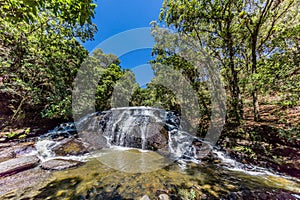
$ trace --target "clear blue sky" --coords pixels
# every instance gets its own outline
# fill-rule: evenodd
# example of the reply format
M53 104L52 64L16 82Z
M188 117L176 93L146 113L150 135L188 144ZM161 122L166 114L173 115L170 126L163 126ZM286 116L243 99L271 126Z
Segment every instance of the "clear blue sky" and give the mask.
M89 41L82 45L90 52L100 44L112 36L118 34L127 30L144 27L149 27L149 23L154 20L158 20L160 9L162 5L163 0L96 0L97 5L96 12L94 23L97 24L98 30L94 41ZM140 65L144 64L148 61L152 59L151 54L151 49L142 49L138 50L132 51L120 57L121 63L122 68L133 68ZM118 48L116 43L114 48Z

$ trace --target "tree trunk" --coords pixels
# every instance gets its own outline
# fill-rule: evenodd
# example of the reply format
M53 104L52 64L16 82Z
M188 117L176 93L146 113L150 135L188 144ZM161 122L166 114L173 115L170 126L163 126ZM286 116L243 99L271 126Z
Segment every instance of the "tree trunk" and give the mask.
M232 111L231 111L233 116L236 123L239 124L241 119L242 119L242 106L240 96L240 91L238 77L237 71L236 71L233 59L233 53L230 53L230 67L232 79L231 84L231 96L232 100L231 101Z
M229 25L228 24L227 30L228 36L228 40L229 60L229 66L231 74L230 82L231 98L232 98L230 104L231 104L231 108L230 113L231 117L233 117L235 123L240 124L240 120L242 119L242 106L240 96L240 90L239 85L238 74L235 68L234 57L235 56L234 53L235 53L233 47L233 40L232 35L229 29Z
M257 86L256 81L253 81L252 79L253 88L252 92L252 96L253 102L252 101L253 107L254 117L254 121L259 121L260 119L259 109L258 94ZM257 72L257 58L256 51L257 39L257 35L253 35L255 36L252 39L252 75L255 75Z

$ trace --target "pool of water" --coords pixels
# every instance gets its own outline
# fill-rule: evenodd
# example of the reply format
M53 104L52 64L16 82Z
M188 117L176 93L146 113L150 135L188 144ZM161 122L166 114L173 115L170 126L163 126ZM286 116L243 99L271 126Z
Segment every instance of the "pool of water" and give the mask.
M9 193L2 195L1 199L103 199L139 199L146 194L152 199L158 199L157 196L162 193L168 194L171 199L228 199L231 193L245 190L274 191L279 191L283 190L295 194L300 193L300 185L299 180L268 173L252 175L241 171L223 168L221 162L208 162L204 161L197 163L170 160L154 152L127 148L114 148L95 152L84 158L87 162L83 165L72 169L61 171L52 171L48 176L41 180L36 184L21 190L14 190Z

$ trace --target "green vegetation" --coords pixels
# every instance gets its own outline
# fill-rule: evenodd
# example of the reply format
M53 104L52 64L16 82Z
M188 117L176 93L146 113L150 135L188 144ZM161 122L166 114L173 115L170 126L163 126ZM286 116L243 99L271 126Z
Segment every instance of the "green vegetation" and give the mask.
M296 105L299 101L299 34L297 34L300 26L298 13L299 1L294 0L284 1L244 1L236 0L214 1L206 0L202 1L170 0L164 0L163 9L160 16L167 24L183 34L193 38L200 43L203 48L219 61L221 70L227 86L229 95L228 102L230 112L228 117L238 123L243 117L243 99L251 97L255 122L260 120L259 103L258 95L262 92L272 93L276 95L282 95L280 91L284 91L283 104L288 105Z
M92 0L81 1L41 0L5 0L0 2L0 113L1 129L8 127L28 127L34 121L55 119L59 122L72 119L72 95L75 77L81 73L87 73L79 68L85 66L92 77L102 77L87 84L96 88L94 103L89 96L80 96L78 111L88 111L88 105L95 104L96 110L106 110L113 107L142 105L160 107L178 112L188 119L194 119L193 123L199 126L198 133L201 137L207 132L212 108L212 97L223 99L222 95L213 96L210 91L220 90L209 82L207 77L212 76L214 71L219 71L224 82L227 102L226 124L220 142L222 146L243 154L250 159L263 157L276 148L299 147L299 133L300 73L300 27L299 0L287 0L283 1L263 0L248 1L236 0L164 0L160 16L160 21L168 26L169 31L160 28L158 23L152 23L152 34L156 42L153 48L154 60L150 62L156 76L144 89L137 86L133 72L121 69L119 59L114 55L106 55L99 48L90 55L80 43L92 39L98 28L92 22L96 6ZM202 62L205 58L198 48L201 48L216 64L202 71L197 70L197 62ZM191 199L194 195L192 190L181 194ZM197 108L180 113L186 105ZM17 137L14 131L10 131L9 138ZM220 80L215 77L210 77L212 83ZM31 132L29 130L18 137L24 137ZM187 57L180 55L181 50L185 52ZM180 34L181 40L175 37Z
M35 115L41 115L47 118L70 118L70 108L72 84L78 68L87 55L87 52L74 37L80 38L83 41L93 38L96 29L95 25L91 22L94 12L95 5L90 1L83 2L79 1L22 1L8 0L0 3L0 57L0 80L0 93L9 101L6 105L9 107L4 114L10 114L10 121L21 120L27 117L36 117ZM33 113L33 116L27 116L27 113Z

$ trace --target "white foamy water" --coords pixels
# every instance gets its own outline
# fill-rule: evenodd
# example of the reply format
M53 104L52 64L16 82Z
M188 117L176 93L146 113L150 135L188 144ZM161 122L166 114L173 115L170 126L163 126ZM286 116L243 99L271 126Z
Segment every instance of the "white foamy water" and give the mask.
M37 142L36 142L35 146L36 150L32 152L31 151L31 155L35 155L43 162L54 159L74 160L85 162L92 156L89 154L87 154L75 156L71 155L65 156L56 156L52 149L61 143L58 141L54 141L46 139L45 140L41 140Z
M228 156L223 152L215 150L213 150L213 152L222 162L222 163L226 165L224 166L223 167L229 170L241 172L251 175L256 176L261 175L265 175L278 176L280 175L270 172L268 169L261 167L251 165L243 164L233 159Z

